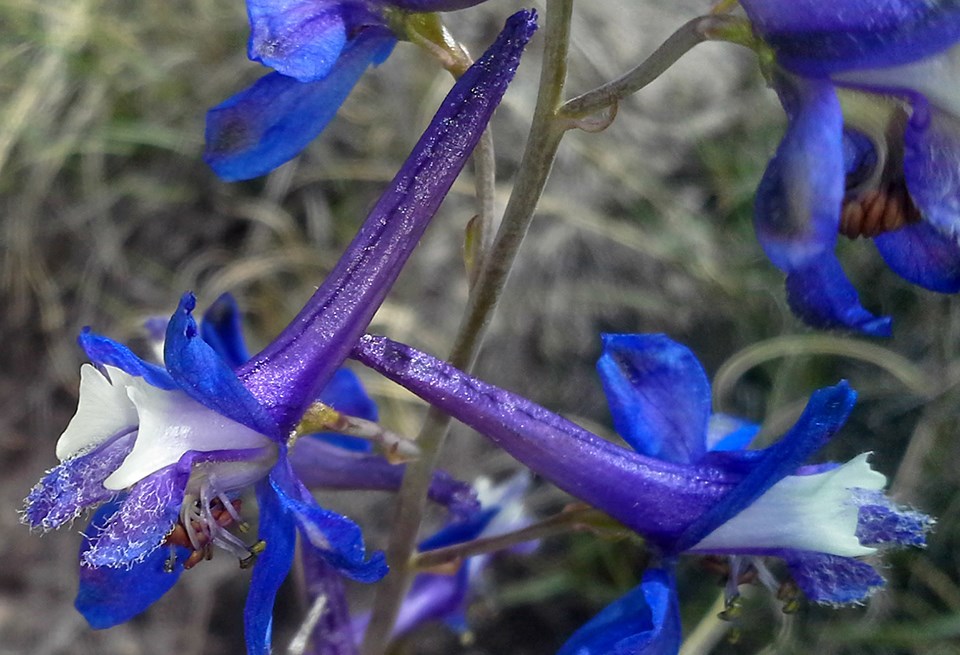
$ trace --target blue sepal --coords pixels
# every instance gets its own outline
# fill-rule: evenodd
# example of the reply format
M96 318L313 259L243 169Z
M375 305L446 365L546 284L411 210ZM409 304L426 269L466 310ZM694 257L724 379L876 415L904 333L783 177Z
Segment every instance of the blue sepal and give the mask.
M757 190L755 202L754 223L758 239L773 264L785 272L806 264L821 254L832 251L837 239L841 204L843 199L845 166L842 134L843 118L840 104L831 83L781 75L776 78L777 90L788 116L788 128L773 159L769 162Z
M284 509L292 514L308 546L315 548L323 559L346 576L356 581L368 583L379 581L388 571L383 551L376 551L367 558L361 529L347 517L320 507L309 492L294 475L287 460L283 458L270 474L269 480Z
M858 331L870 336L889 337L892 333L892 321L890 317L877 317L862 307L856 291L845 275L838 261L831 251L818 258L789 272L786 281L787 300L792 310L799 318L812 327L828 329L844 329Z
M382 57L384 49L393 48L394 38L378 34L365 38L359 38L348 47L325 78L311 82L302 82L278 73L267 74L249 88L211 109L207 115L205 160L222 180L233 181L248 179L264 175L293 158L325 128L369 65Z
M200 326L200 334L203 339L223 360L230 368L236 368L248 361L250 357L242 332L240 311L236 301L232 294L224 293L204 312Z
M641 584L607 607L583 626L562 646L557 655L675 655L679 651L681 638L681 624L673 574L665 569L648 569L644 575Z
M960 291L960 245L937 231L931 224L923 221L903 227L896 231L882 234L874 238L874 242L887 265L902 278L926 289L943 293L955 293Z
M126 622L144 611L166 593L178 580L184 564L190 553L187 548L175 547L172 553L170 549L161 548L154 551L142 561L129 568L104 566L98 567L80 566L79 587L74 606L94 629L104 629ZM114 501L99 508L84 533L96 534L103 529L105 523L119 508L119 501ZM89 538L85 536L80 549L81 560L90 547Z
M700 363L688 349L661 334L603 334L603 351L597 365L617 432L636 450L645 455L676 463L694 463L706 452L706 437L711 407L710 384Z
M287 0L280 2L273 0L247 0L247 7L251 28L248 50L249 58L299 81L309 82L324 78L333 68L347 43L347 29L342 12L341 3L321 0Z
M128 347L113 340L95 333L88 327L84 327L78 338L78 342L93 363L101 366L106 365L115 367L132 376L141 377L150 384L155 387L166 390L176 389L176 384L168 372L162 367L145 361L133 353Z
M248 655L270 655L273 612L276 596L292 565L296 541L296 524L294 518L280 500L273 487L267 480L262 480L255 486L260 515L258 537L266 543L265 549L258 557L254 567L244 611L244 624Z
M168 325L164 349L164 358L167 368L179 387L192 398L206 407L277 441L282 441L283 437L277 425L254 397L242 384L232 370L207 342L200 338L197 324L192 314L196 301L193 293L187 292L183 296Z

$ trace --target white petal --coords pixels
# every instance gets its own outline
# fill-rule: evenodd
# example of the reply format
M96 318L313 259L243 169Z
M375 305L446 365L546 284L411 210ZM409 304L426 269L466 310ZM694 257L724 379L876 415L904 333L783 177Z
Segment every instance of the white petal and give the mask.
M260 448L273 444L269 438L205 407L179 391L166 391L144 384L133 384L128 387L127 392L139 415L139 431L133 449L118 469L105 480L104 485L107 489L116 490L127 488L152 473L177 462L188 451L206 451Z
M481 477L474 482L474 486L478 500L484 509L498 506L499 510L479 536L484 537L493 537L524 527L531 522L526 514L523 499L532 481L532 476L528 471L522 470L511 477L496 485L492 484L489 478Z
M58 441L56 447L56 455L62 462L100 444L119 434L134 429L138 422L136 409L126 393L126 387L132 377L120 370L111 366L106 367L109 379L92 365L84 364L80 370L81 378L77 411Z
M853 501L851 489L881 490L886 482L885 476L871 469L865 453L845 464L827 472L804 476L789 476L780 481L746 509L718 528L695 546L692 550L705 551L795 549L850 557L871 554L875 549L862 546L856 536L859 508Z
M904 65L877 69L870 69L846 72L833 77L837 82L847 82L860 86L878 87L882 89L897 90L911 90L922 93L931 103L960 118L960 46L955 46L946 51L919 61Z

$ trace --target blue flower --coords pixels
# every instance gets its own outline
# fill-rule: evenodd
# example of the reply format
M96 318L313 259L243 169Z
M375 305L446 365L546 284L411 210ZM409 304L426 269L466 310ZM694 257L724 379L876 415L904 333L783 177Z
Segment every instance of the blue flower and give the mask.
M480 0L247 0L251 30L248 51L249 58L275 70L247 89L210 110L207 117L205 159L221 178L231 181L253 178L267 173L295 156L326 127L366 69L385 60L397 42L396 23L392 17L406 11L425 12L454 10L478 4Z
M537 27L532 11L512 16L497 42L457 82L403 167L374 208L342 259L292 322L268 347L234 369L225 359L243 358L228 330L220 330L221 344L215 349L202 336L193 315L195 298L185 293L166 328L162 367L140 359L124 346L85 329L79 340L92 364L83 365L78 411L56 444L60 462L29 492L23 515L24 523L44 531L70 523L86 510L110 502L95 517L81 554L84 584L77 605L95 628L127 620L165 592L181 568L216 544L248 563L256 559L244 616L249 654L269 653L273 600L291 565L297 531L321 561L355 580L375 581L386 572L382 553L366 558L359 528L346 518L319 507L292 469L287 442L304 411L329 383L383 299L473 149L513 75L523 48ZM251 546L228 528L243 525L235 495L252 485L259 501L259 541Z
M777 59L770 76L788 116L788 129L758 188L755 211L756 232L770 260L787 274L788 301L796 314L813 327L854 329L874 336L889 336L890 318L875 316L863 308L833 253L838 233L872 237L886 263L901 277L927 289L951 294L960 290L960 98L953 92L960 77L960 8L955 3L918 0L841 1L825 3L814 0L743 0L742 4L759 35L772 47Z
M662 600L674 558L683 552L779 557L785 560L799 587L814 601L831 604L858 602L884 584L871 565L857 559L885 546L922 545L931 522L925 515L896 507L882 493L885 477L871 470L864 454L843 465L802 466L842 426L854 404L855 393L844 383L815 392L797 423L775 444L762 450L744 450L756 426L711 413L710 387L702 367L689 350L662 335L605 335L599 369L618 431L634 450L617 446L516 395L480 381L428 355L380 337L363 336L352 356L484 434L534 471L571 494L604 511L640 534L663 559L665 573L651 573L648 584L602 615L602 623L614 617L649 617L632 625L655 637L649 650L579 647L566 653L659 652L664 639L673 644L680 637L676 629L660 632L663 625L676 625L674 603ZM642 637L634 631L621 637L629 644ZM612 631L597 630L597 639L612 639Z
M400 488L405 469L405 464L393 464L384 457L373 453L371 441L349 435L325 432L320 434L305 435L296 441L289 454L290 463L295 473L308 488L396 491ZM240 312L235 299L229 294L223 294L207 310L201 323L201 336L235 370L251 359L242 333ZM346 415L374 422L378 420L378 409L363 387L357 375L347 368L339 368L319 395L319 401ZM457 480L442 470L436 470L428 492L431 500L445 507L456 517L461 518L473 515L479 507L475 492L470 485Z

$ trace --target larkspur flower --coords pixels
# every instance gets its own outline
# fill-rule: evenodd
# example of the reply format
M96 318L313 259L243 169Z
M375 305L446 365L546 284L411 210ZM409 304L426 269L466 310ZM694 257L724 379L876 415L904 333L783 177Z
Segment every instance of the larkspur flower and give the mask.
M295 156L326 127L368 66L381 64L394 48L407 12L451 11L478 4L484 0L298 0L279 2L275 0L246 0L251 29L248 50L249 58L275 70L243 91L210 110L207 118L205 159L221 178L231 181L253 178L267 173Z
M159 597L192 554L219 545L247 560L256 554L245 614L248 653L269 653L273 600L291 565L298 530L308 550L345 575L364 582L379 579L386 571L382 553L366 558L359 528L346 518L319 507L291 468L287 441L302 414L326 386L381 303L475 145L513 75L524 47L536 28L535 12L522 11L510 18L497 41L454 86L410 156L332 272L289 326L265 349L234 370L202 337L193 315L195 298L186 293L166 328L163 367L142 360L124 346L85 330L79 340L93 364L83 366L78 411L57 443L60 462L29 492L22 519L34 529L50 530L69 523L88 509L109 501L118 503L101 510L84 542L81 564L86 587L77 604L94 627L104 627L126 620ZM254 486L259 506L259 543L252 549L228 528L234 524L243 525L235 495L246 487Z
M583 644L564 653L658 652L664 641L679 640L678 627L662 632L662 625L678 625L675 608L662 599L671 586L669 566L683 552L726 555L775 556L785 560L798 586L814 601L833 604L858 602L884 584L881 576L860 557L874 553L879 546L922 545L931 522L927 516L895 506L882 493L885 477L869 468L864 454L843 465L802 466L842 426L853 406L855 394L845 382L815 392L797 423L776 443L762 450L744 450L756 427L711 411L710 387L702 367L689 350L662 335L605 335L599 369L618 431L634 450L611 443L519 396L480 381L428 355L381 337L364 336L352 356L483 434L556 486L600 509L641 535L665 563L665 573L650 573L649 585L630 595L626 606L613 607L602 618L647 616L648 621L634 621L635 631L617 638L627 647L645 624L658 635L650 650L583 649ZM596 639L610 639L617 632L599 630ZM663 619L651 624L651 611Z
M960 5L951 1L903 0L843 0L827 3L811 0L745 0L741 2L758 35L767 42L777 56L770 76L788 116L788 129L758 188L754 218L759 239L770 260L787 274L788 299L795 314L814 327L855 329L876 336L890 335L890 318L874 316L863 307L833 252L838 233L872 237L884 260L901 277L926 289L947 293L960 292L960 100L953 90L960 81Z

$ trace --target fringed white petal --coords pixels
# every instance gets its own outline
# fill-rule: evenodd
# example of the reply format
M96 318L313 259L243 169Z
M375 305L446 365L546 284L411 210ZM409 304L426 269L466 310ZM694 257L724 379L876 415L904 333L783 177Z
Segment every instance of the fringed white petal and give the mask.
M139 416L139 432L133 449L120 467L104 481L104 486L109 489L118 490L127 488L147 476L178 461L188 451L206 452L220 450L256 449L272 445L271 439L203 406L179 391L167 391L144 385L129 385L127 393Z
M886 482L885 476L871 469L865 453L841 466L825 472L806 476L788 476L776 484L749 507L715 530L692 549L698 551L755 551L781 549L792 549L852 557L870 554L875 550L861 545L856 536L859 509L850 490L855 489L881 490Z
M83 453L119 434L136 428L138 421L136 409L126 393L126 388L134 378L119 369L105 366L109 378L92 365L84 364L80 369L81 378L77 411L57 442L55 455L63 461Z

